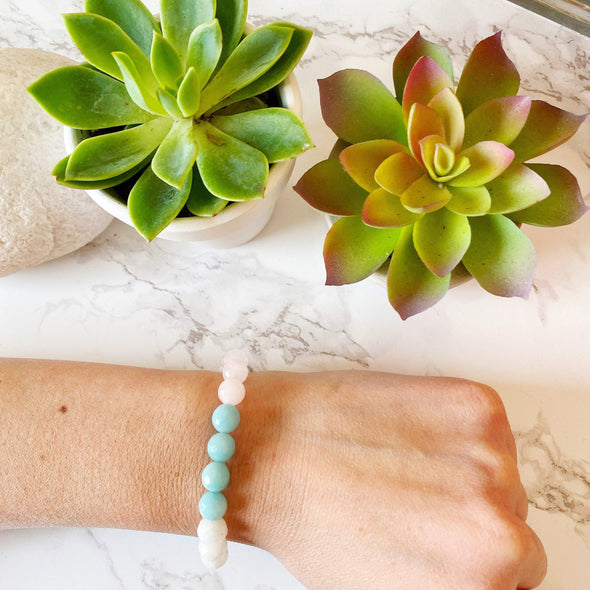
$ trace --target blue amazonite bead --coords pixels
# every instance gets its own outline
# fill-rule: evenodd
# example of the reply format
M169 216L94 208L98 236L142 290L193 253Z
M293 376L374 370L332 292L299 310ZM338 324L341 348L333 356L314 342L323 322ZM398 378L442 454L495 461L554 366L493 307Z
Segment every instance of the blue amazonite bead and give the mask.
M230 459L233 455L235 451L235 442L232 436L226 433L215 433L209 440L208 445L208 454L213 461L224 462Z
M203 519L210 520L219 520L223 517L227 509L227 501L223 494L218 492L212 492L208 491L202 496L199 502L199 511Z
M240 414L238 409L234 406L230 404L222 404L215 409L212 416L212 422L214 427L218 432L229 433L235 430L238 426L240 422Z
M203 485L208 491L215 492L220 492L226 488L229 483L230 477L230 473L225 463L219 462L212 462L205 467L202 473L202 481Z

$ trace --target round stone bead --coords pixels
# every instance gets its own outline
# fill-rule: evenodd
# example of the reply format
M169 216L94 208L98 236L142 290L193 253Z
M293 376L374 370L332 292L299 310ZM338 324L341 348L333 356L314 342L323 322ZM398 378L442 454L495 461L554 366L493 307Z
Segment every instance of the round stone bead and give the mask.
M238 426L240 422L240 414L238 409L234 405L228 404L222 404L215 409L212 416L212 422L214 427L218 432L229 433L235 430Z
M242 365L247 366L248 362L248 356L246 352L240 349L234 349L226 352L223 359L223 365L234 363Z
M225 463L215 461L215 462L210 463L203 469L202 476L202 481L203 485L208 491L215 492L220 492L226 488L230 480L230 473Z
M249 372L247 365L235 362L226 362L223 366L223 371L222 371L224 379L233 379L242 382L244 382L248 376Z
M223 540L222 542L211 544L207 542L199 542L199 551L202 563L207 569L212 570L218 569L226 563L228 556L228 548L227 541Z
M243 383L235 379L225 379L220 385L218 389L218 396L222 404L227 404L236 405L243 401L245 394L245 387Z
M214 541L227 538L228 528L224 518L216 520L212 520L202 519L198 525L197 534L198 538L204 541Z
M223 517L227 509L227 501L224 495L219 492L213 492L207 491L201 498L199 502L199 511L202 517L203 518L209 520L219 520Z
M209 439L207 448L209 456L213 461L222 462L228 461L233 455L235 451L235 442L233 438L230 434L220 432L215 434Z

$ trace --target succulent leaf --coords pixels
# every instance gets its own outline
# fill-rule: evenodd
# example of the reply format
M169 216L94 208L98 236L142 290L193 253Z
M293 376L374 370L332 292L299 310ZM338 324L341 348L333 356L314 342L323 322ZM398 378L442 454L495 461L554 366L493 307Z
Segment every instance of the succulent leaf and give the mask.
M402 152L406 153L406 148L401 144L392 140L373 140L352 145L344 149L340 154L339 159L344 168L357 184L367 191L371 191L380 187L375 177L376 171L385 160L394 154Z
M196 160L198 148L193 133L193 119L177 119L157 150L152 161L152 170L160 179L180 190L183 186Z
M401 230L397 229L377 229L365 225L359 216L340 218L332 227L327 234L324 246L324 258L327 276L326 285L341 285L357 282L369 276L379 268L388 258L396 246Z
M548 197L551 191L546 181L526 165L517 162L512 164L507 170L487 185L491 198L491 205L489 213L511 213L528 207Z
M134 62L127 54L120 52L113 52L113 58L118 66L128 92L132 100L141 108L151 113L158 115L167 115L167 112L151 89L144 84L144 80Z
M434 182L426 173L410 185L400 196L401 201L406 208L416 213L424 213L434 211L446 205L450 200L452 196L448 187L441 183Z
M202 180L209 191L218 197L236 201L243 201L263 197L268 177L268 161L262 152L235 138L222 132L204 119L196 123L193 128L198 148L197 163Z
M457 157L454 151L448 146L443 138L439 136L433 135L423 138L419 143L420 151L423 163L431 178L437 182L447 182L457 177L467 170L471 166L470 159L461 154Z
M194 164L192 172L192 180L190 192L186 204L187 209L194 215L201 217L212 217L216 215L226 208L230 202L226 199L222 199L214 195L207 189L202 180L197 166Z
M28 90L35 99L49 114L64 125L79 129L93 130L123 125L142 123L152 119L153 115L138 107L131 99L124 84L97 70L82 66L66 66L47 73L31 85Z
M234 50L240 41L245 27L247 14L247 0L217 0L216 13L215 15L219 22L222 33L223 46L219 62L221 66Z
M433 109L439 116L443 124L445 139L451 149L457 151L462 147L465 130L465 120L463 114L461 105L455 95L451 88L443 88L428 102L427 106Z
M200 98L201 84L199 76L194 68L190 66L180 85L177 95L177 103L181 112L184 117L191 117L198 111L200 104Z
M325 122L340 139L352 144L375 139L390 139L406 145L407 139L401 106L386 87L378 79L367 72L361 70L350 69L340 71L327 78L318 80L322 114Z
M161 87L170 89L177 90L179 81L183 75L183 67L178 54L170 42L157 32L154 32L154 37L151 52L151 65L153 73Z
M572 137L585 119L586 115L579 116L554 106L544 101L538 100L533 100L531 105L530 112L523 129L511 145L511 149L515 152L515 160L523 162L543 154L559 146Z
M270 69L248 85L234 93L224 100L219 106L222 107L254 97L270 90L285 80L299 62L309 43L312 35L312 31L289 23L283 23L279 22L278 25L290 28L293 32L289 44L283 53L277 61Z
M451 57L446 48L424 39L418 31L400 50L395 57L393 64L393 76L395 93L401 103L407 79L415 63L423 56L427 56L434 60L446 73L452 82L453 79L453 69Z
M502 215L486 215L481 217L473 217L469 219L472 231L470 246L463 258L463 263L469 272L485 290L495 295L510 297L516 296L526 298L529 294L536 266L536 255L534 247L530 240L517 226L514 222Z
M98 181L118 176L132 169L142 162L151 155L166 136L172 124L171 120L163 118L158 118L144 124L125 130L89 138L81 142L71 154L65 174L65 181Z
M185 62L189 38L196 27L204 23L212 21L215 17L216 5L215 0L161 0L160 5L162 29L165 37L177 51L183 63Z
M452 88L453 82L447 73L431 57L425 56L419 59L412 69L408 77L403 94L402 107L405 120L407 121L409 116L410 110L415 103L419 103L423 105L427 105L437 93L446 88Z
M187 53L186 64L187 69L193 68L198 75L199 85L199 91L206 85L214 71L220 59L222 48L222 34L219 22L216 18L215 20L199 25L192 33L189 40Z
M100 15L116 23L133 40L146 56L150 56L153 37L153 31L161 32L159 24L146 7L140 0L126 0L122 2L121 0L85 0L85 9L86 12Z
M375 179L380 187L395 195L401 196L410 185L424 175L424 171L414 159L408 154L404 152L399 152L389 157L380 164L375 173Z
M278 162L298 156L313 145L304 125L293 112L282 108L268 108L250 111L228 116L215 116L210 119L211 124L226 133L248 144L262 152L270 163Z
M450 274L444 277L439 277L430 271L424 264L416 251L413 241L413 225L402 229L401 235L391 259L387 280L389 301L400 316L404 320L431 307L445 295L449 287L450 279Z
M408 140L410 148L415 159L421 166L425 166L422 155L420 143L425 137L432 136L439 136L444 137L445 131L443 122L437 112L433 109L420 103L415 103L410 110L408 121Z
M156 97L161 105L169 116L173 118L182 118L183 115L178 105L177 99L171 91L160 88L156 92Z
M201 106L199 111L203 113L220 103L227 97L255 80L271 68L274 63L278 60L288 46L293 30L282 26L271 25L258 29L246 36L203 90L201 96Z
M452 197L446 206L450 210L461 215L472 216L476 216L485 215L489 211L491 204L491 197L489 192L485 186L476 186L472 187L449 187Z
M445 277L459 264L470 243L471 231L468 219L463 215L456 214L445 207L422 217L415 223L413 235L414 246L418 255L431 272L440 277Z
M509 218L516 222L548 227L553 227L565 225L572 223L581 217L588 209L582 197L579 185L574 175L562 166L547 164L526 164L530 169L546 181L551 191L549 195L540 202L520 211L510 214Z
M64 14L65 25L72 39L88 62L100 70L120 80L123 79L119 66L112 54L116 52L125 53L134 63L145 86L153 90L157 85L151 69L149 59L124 31L114 22L100 15L85 13Z
M377 188L370 193L364 203L362 213L362 218L365 224L374 227L386 228L391 227L403 227L414 223L421 218L421 214L414 213L408 210L401 202L399 197L382 188Z
M469 168L459 175L449 181L449 186L461 187L480 186L489 182L501 174L510 165L514 158L514 154L512 150L499 142L491 141L482 141L472 146L461 152L460 156L468 159L470 164Z
M293 188L305 201L313 207L329 214L344 216L359 216L362 211L363 205L368 193L352 180L343 167L338 158L329 158L318 163L307 171Z
M456 94L462 105L465 116L469 115L474 109L487 101L498 97L515 95L518 91L520 84L520 77L516 68L503 49L501 41L501 31L478 43L473 50L464 68L457 87Z
M526 96L508 96L488 100L476 108L465 118L465 135L463 143L463 148L469 147L481 141L496 141L507 145L511 145L523 128L528 117L531 106L531 99Z
M129 214L136 228L148 241L152 240L176 218L184 206L190 190L191 182L190 174L181 190L175 188L163 181L148 167L136 183L129 194L128 203Z

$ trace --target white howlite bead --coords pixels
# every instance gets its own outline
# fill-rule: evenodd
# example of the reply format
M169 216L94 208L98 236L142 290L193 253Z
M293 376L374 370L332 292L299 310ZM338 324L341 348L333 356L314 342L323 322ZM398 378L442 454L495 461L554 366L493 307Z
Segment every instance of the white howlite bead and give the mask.
M227 352L224 356L223 361L223 365L232 363L236 363L247 366L248 362L248 357L247 353L242 350L238 349L234 349Z
M245 387L243 383L234 379L225 379L220 385L218 389L218 396L220 401L225 404L237 405L243 401L245 394Z
M224 379L231 379L239 381L244 382L248 376L249 372L247 365L240 363L231 361L233 362L225 362L223 366L223 375Z
M199 542L199 551L202 562L208 569L213 570L222 566L226 563L228 556L228 549L227 540L222 543L212 546L207 543Z
M198 526L197 533L198 538L205 541L221 539L225 540L228 533L228 528L224 519L212 520L202 519Z

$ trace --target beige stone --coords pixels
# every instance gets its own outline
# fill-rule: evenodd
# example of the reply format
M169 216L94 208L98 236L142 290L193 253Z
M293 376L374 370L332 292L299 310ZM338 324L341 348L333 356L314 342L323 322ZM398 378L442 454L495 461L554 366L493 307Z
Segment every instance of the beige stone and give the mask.
M70 253L91 241L107 227L112 217L95 204L84 191L63 187L57 184L50 171L65 154L62 125L46 114L26 91L27 86L45 73L55 68L72 63L69 59L49 52L29 49L1 49L0 57L0 277Z

